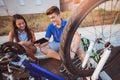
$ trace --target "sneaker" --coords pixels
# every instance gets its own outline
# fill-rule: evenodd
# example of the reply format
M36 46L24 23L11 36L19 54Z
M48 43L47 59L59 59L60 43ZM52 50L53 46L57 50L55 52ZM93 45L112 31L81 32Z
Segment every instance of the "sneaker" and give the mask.
M38 66L39 64L39 59L37 59L33 62L36 63Z
M59 70L61 73L65 72L66 70L64 66L62 64Z
M64 65L61 65L61 68L58 70L62 73L66 73L64 74L70 75L71 73L66 69Z

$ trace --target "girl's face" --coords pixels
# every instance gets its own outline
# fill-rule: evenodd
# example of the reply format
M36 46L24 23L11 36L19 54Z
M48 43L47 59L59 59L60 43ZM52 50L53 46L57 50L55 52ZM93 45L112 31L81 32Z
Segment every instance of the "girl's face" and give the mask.
M25 29L25 25L26 27L24 20L22 19L17 19L16 21L16 25L20 31L24 31Z

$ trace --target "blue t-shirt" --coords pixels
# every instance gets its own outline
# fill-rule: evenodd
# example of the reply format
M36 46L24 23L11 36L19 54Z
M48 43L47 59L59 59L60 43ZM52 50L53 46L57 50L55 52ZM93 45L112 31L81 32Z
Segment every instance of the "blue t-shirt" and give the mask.
M62 23L60 28L58 28L54 25L51 23L48 27L46 31L46 35L44 36L47 38L51 38L49 37L53 36L53 41L58 42L60 42L62 34L62 33L67 22L67 21L62 19Z
M26 31L20 32L18 30L18 37L20 41L27 41L28 40L27 33Z

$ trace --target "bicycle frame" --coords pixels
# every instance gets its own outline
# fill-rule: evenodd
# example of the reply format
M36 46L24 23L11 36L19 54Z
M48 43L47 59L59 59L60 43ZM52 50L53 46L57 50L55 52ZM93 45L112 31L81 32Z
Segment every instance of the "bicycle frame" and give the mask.
M63 80L65 79L61 77L45 69L41 67L35 63L30 61L28 57L25 55L18 55L20 58L19 62L9 62L14 66L18 66L24 69L27 69L28 70L30 75L34 78L37 79L41 79L41 77L44 77L45 79L52 80ZM7 80L14 80L14 75L12 74L12 70L10 68L8 63L8 67L7 65L8 69L8 74L2 73L2 76L3 74L6 78L7 76Z
M43 77L47 78L49 80L63 80L65 79L61 77L45 69L34 63L30 62L31 63L27 62L23 62L23 65L27 67L27 68L30 72L30 75L33 77L39 79L37 78Z

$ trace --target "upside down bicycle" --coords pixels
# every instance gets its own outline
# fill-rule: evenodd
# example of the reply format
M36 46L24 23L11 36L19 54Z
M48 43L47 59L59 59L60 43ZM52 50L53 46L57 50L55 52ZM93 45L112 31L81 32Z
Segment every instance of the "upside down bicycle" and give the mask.
M120 37L119 39L120 33L120 9L119 4L120 6L120 0L83 0L70 18L63 33L62 39L60 46L60 50L59 52L61 56L63 63L68 71L71 73L80 77L85 77L89 80L91 79L94 80L98 79L107 80L114 80L119 79L120 72L119 74L120 66L119 59L120 55L118 54L120 51L120 47L119 49L120 43ZM79 27L85 27L84 30L84 32L80 31L79 33L86 37L90 40L90 44L88 50L86 51L86 55L82 64L80 63L75 64L70 57L70 48L74 33L77 30L79 29L77 28L84 29ZM90 56L93 49L93 48L96 49L96 53L100 56L100 60L97 62L95 61L93 57ZM11 59L7 59L6 62L11 61ZM77 55L77 59L79 62L79 58ZM89 26L91 28L86 28ZM8 56L6 57L10 57L12 56ZM116 75L117 73L118 75L118 76ZM88 32L90 33L85 33ZM20 53L22 53L21 51ZM90 36L87 36L88 35ZM14 52L14 49L13 50Z

